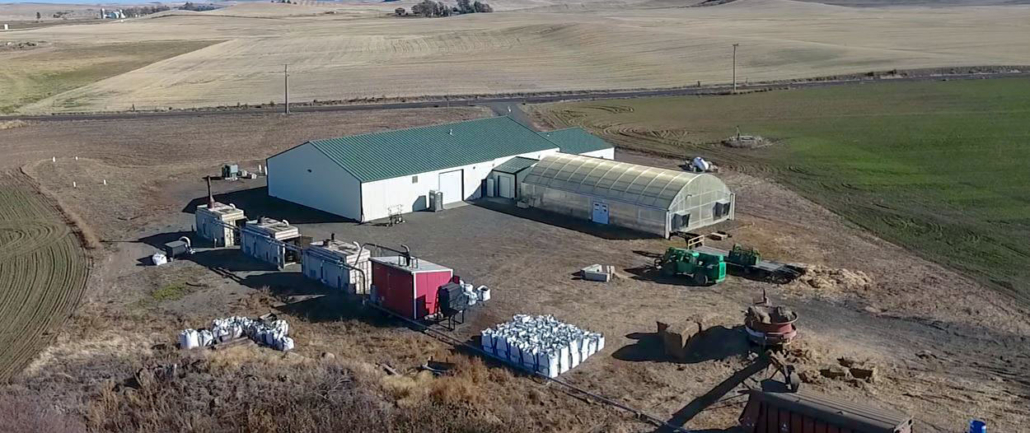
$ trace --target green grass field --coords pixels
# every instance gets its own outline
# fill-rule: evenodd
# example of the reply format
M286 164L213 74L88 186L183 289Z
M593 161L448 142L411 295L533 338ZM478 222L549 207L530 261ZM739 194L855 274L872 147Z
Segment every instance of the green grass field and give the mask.
M1030 78L908 83L883 83L717 97L686 97L548 104L535 109L554 125L581 125L624 147L682 156L705 154L723 165L776 180L880 236L932 260L957 269L1023 301L1030 301ZM743 133L775 139L773 145L757 149L729 149L718 142L734 134L738 125Z
M213 43L208 41L169 41L110 44L93 44L46 46L34 49L0 52L0 108L0 114L14 113L20 107L72 89L140 68L155 62L202 48Z

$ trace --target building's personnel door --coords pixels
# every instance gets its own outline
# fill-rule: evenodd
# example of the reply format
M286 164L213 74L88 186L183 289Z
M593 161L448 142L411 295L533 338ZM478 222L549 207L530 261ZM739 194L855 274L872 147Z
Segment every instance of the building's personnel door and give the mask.
M463 170L456 170L454 171L440 173L439 178L440 191L443 193L443 203L448 204L462 201L464 200L463 189Z
M604 224L609 224L609 208L608 204L597 202L593 203L592 217L592 221L597 223Z
M497 177L498 181L498 193L500 197L508 199L515 199L514 183L513 181L514 177L506 175L501 175Z

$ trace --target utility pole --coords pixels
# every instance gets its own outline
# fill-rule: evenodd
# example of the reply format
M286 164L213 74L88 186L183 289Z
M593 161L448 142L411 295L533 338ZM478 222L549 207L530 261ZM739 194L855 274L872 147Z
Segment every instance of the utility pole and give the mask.
M736 54L739 43L732 44L733 50L733 55L732 78L732 93L737 93L736 70Z
M285 84L284 88L285 98L285 114L290 114L289 103L289 83L288 64L284 64L284 80Z

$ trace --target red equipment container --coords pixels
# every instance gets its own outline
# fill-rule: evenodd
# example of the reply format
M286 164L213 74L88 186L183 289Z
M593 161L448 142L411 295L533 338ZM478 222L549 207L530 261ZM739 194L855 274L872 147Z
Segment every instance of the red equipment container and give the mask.
M740 419L740 423L745 433L913 433L913 419L907 415L890 410L881 409L815 392L803 390L793 393L765 392L754 390L748 392L749 399Z
M401 256L372 257L372 283L375 288L376 301L386 308L404 317L419 320L438 313L437 295L439 287L449 282L453 275L453 270L421 259Z

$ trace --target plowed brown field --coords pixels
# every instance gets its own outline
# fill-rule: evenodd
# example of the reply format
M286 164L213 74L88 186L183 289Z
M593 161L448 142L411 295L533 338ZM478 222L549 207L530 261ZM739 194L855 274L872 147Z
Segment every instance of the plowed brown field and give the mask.
M88 259L79 241L62 219L58 210L43 197L31 191L28 186L9 178L0 177L0 381L5 381L27 363L48 343L51 330L63 323L73 311L83 293L88 273Z

